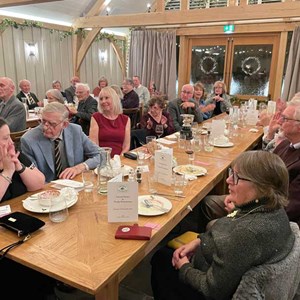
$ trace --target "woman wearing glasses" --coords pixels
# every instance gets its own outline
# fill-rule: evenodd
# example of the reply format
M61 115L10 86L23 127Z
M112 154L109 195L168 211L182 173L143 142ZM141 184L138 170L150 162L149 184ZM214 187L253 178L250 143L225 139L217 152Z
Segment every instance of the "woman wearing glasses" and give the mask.
M195 240L179 248L173 252L170 248L163 248L157 251L152 258L152 286L155 300L168 299L198 299L231 299L236 290L243 275L253 266L257 266L267 262L274 263L284 259L292 248L295 239L290 227L289 220L283 207L287 204L287 200L289 180L287 168L281 159L275 154L263 151L249 151L241 154L233 161L227 180L229 191L228 200L234 204L236 209L230 214L217 220L208 231L202 234Z
M32 163L27 156L23 154L16 151L13 143L10 136L10 131L8 126L6 122L3 118L0 118L0 202L14 198L27 192L28 191L34 191L40 189L44 186L45 180L44 176Z

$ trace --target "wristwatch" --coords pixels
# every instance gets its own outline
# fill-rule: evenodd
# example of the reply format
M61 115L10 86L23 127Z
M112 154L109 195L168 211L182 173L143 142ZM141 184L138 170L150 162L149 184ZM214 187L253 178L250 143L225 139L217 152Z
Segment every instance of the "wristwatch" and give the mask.
M22 167L20 170L16 171L18 174L21 174L25 171L26 167L23 163L21 163Z

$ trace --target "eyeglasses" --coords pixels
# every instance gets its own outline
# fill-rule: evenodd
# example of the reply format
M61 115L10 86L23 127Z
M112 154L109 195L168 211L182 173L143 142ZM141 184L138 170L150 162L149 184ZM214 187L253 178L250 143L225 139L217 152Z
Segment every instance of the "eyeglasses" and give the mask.
M186 91L184 90L182 91L181 92L181 93L186 94L194 94L190 91Z
M290 118L287 117L282 115L281 118L283 122L289 121L293 121L300 122L300 120L298 120Z
M62 121L58 123L53 123L55 122L48 121L41 119L40 118L39 123L43 126L48 126L54 129L59 125L65 121L63 119Z
M239 181L239 180L250 181L251 183L251 180L246 178L241 177L231 168L229 168L228 171L229 178L231 176L233 177L233 181L234 185L237 185Z

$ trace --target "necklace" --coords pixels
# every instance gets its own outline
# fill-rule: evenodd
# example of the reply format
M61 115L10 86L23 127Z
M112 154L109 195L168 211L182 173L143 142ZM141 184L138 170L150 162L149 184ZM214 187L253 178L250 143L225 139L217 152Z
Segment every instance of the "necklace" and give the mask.
M259 206L251 210L245 214L241 216L236 218L237 217L235 217L238 212L238 210L236 210L226 216L233 219L231 220L233 221L243 218L253 212L264 206L262 205Z

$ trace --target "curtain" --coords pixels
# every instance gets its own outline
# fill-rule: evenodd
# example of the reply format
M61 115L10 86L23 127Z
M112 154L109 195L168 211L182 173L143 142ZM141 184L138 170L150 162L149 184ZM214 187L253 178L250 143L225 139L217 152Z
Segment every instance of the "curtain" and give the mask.
M169 100L174 99L176 95L176 36L175 31L170 32L160 32L149 30L132 31L131 36L129 55L129 62L128 71L129 77L138 76L140 77L142 85L149 87L150 81L154 82L158 91L168 96Z
M300 92L300 26L298 26L294 29L293 36L291 42L289 54L287 67L286 74L284 82L284 86L282 98L288 101L298 92Z

